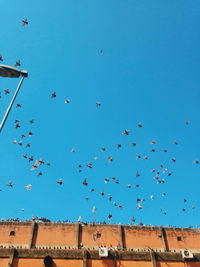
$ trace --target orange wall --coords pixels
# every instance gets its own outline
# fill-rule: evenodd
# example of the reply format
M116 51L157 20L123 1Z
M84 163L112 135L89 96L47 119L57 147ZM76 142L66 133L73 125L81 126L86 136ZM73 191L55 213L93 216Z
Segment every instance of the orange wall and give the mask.
M30 225L0 225L0 244L8 243L11 244L28 244L30 240L32 226ZM10 236L10 232L13 231L15 231L15 236Z
M186 249L184 248L191 249L200 248L200 234L199 232L191 231L181 231L173 230L175 231L170 230L166 230L167 239L169 248L175 248ZM183 241L177 241L177 236L180 236L182 240Z
M126 247L132 247L145 248L149 247L154 248L162 248L162 239L158 236L160 236L160 231L158 230L151 230L149 229L145 230L143 229L125 228L125 233Z
M18 259L14 259L14 261L12 267L44 267L43 259L24 259L20 258ZM66 260L54 259L54 266L52 267L83 267L83 261L81 260ZM7 267L7 265L4 266Z
M9 259L7 258L1 258L0 261L0 266L3 267L8 267L8 263Z
M77 235L76 230L77 229L76 224L48 224L38 223L38 227L33 240L33 245L70 246L76 246L76 239ZM79 237L80 242L86 247L92 247L105 246L114 247L119 245L121 241L118 225L82 225ZM124 229L125 245L128 248L163 248L162 240L159 228L151 228L124 226L123 229ZM193 249L200 249L200 234L199 230L181 229L176 230L165 228L166 238L169 249L180 249L184 248ZM0 244L29 244L32 230L31 221L29 225L21 223L15 224L0 224ZM15 236L10 236L10 231L15 231ZM181 241L176 240L178 236L181 237ZM98 238L96 237L97 232L101 236Z
M88 267L152 267L152 263L151 262L143 261L116 261L116 266L113 260L88 260Z
M120 241L120 237L118 227L106 227L102 225L103 226L85 226L82 228L82 232L80 242L81 242L86 246L115 246L119 245ZM95 238L95 235L97 232L102 236L99 238Z
M39 225L37 233L35 240L35 245L75 245L75 224L73 225L64 225L66 226L61 225L49 226L43 225Z

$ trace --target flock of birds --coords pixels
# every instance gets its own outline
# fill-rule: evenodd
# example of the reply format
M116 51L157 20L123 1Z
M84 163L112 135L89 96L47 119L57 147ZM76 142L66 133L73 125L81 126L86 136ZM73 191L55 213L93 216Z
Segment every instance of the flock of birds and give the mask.
M51 161L44 161L42 157L37 158L29 152L25 151L22 155L22 158L26 160L30 165L30 171L37 172L37 176L42 176L43 172L39 169L42 165L51 166ZM173 175L173 172L161 163L158 169L153 168L151 169L152 179L155 183L160 184L165 183L167 178ZM16 146L23 147L27 150L31 147L31 142L26 138L32 138L34 134L31 129L25 133L20 134L19 140L15 139L11 142ZM111 193L106 194L103 189L102 191L96 193L102 197L106 195L109 202L114 206L122 210L124 205L123 205L113 198ZM82 173L85 166L88 169L92 169L94 165L94 161L100 160L97 156L92 159L85 164L78 164L77 169L78 173ZM92 193L96 190L95 186L90 186L90 183L87 178L83 178L81 182L83 187L89 188L88 192ZM104 184L113 183L117 184L121 184L121 181L114 176L109 177L105 177L103 180ZM143 209L143 202L146 200L143 197L135 198L137 211ZM144 160L146 161L150 158L149 153L145 155L138 154L134 155L136 160ZM155 138L149 142L151 146L150 153L156 153L156 146L157 142ZM128 189L140 187L140 183L138 182L134 184L129 183L125 185ZM15 119L14 124L14 128L17 130L21 128L20 120ZM1 93L0 91L0 98L10 94L10 90L7 88ZM121 132L122 135L127 136L131 134L131 130L126 129ZM57 186L62 186L64 181L61 177L55 181L59 185ZM54 99L57 97L57 93L54 91L49 97L50 99ZM110 164L114 160L112 155L108 155L107 160ZM28 25L28 21L26 17L22 21L22 26ZM35 218L42 221L50 221L49 219L41 217L36 217ZM95 104L97 109L102 107L102 103L98 101ZM141 177L141 173L138 169L135 174L135 178ZM32 190L32 184L27 184L25 187L26 190ZM108 223L113 218L113 214L108 214L107 217ZM98 149L103 153L108 149L103 146ZM161 214L167 215L167 210L160 208ZM120 143L116 145L116 148L120 150L124 144ZM21 66L20 60L17 60L14 66L17 67ZM7 187L13 187L13 182L8 180ZM64 104L70 104L71 100L68 98L64 100ZM143 125L140 121L137 125L138 130L139 129L143 128ZM167 198L167 192L162 192L161 195L163 198ZM93 205L92 212L95 216L97 208ZM176 158L174 156L169 160L173 163L176 163ZM151 193L149 196L149 200L154 200L155 196ZM137 142L132 142L130 145L133 147L137 147ZM35 119L30 119L29 124L31 125L35 123ZM167 154L168 150L169 149L164 148L161 153ZM131 216L131 222L133 223L136 221L135 216ZM173 143L174 147L178 145L178 141L174 139ZM193 164L199 164L199 160L194 158ZM73 146L70 151L70 152L75 154L76 150ZM21 104L17 103L15 108L22 108ZM190 121L186 120L184 123L188 126ZM0 61L4 60L2 55L0 53ZM104 50L100 49L98 53L102 54ZM182 202L185 203L188 201L185 197ZM81 215L76 221L82 221ZM187 209L183 207L182 210L184 213ZM89 200L89 197L85 197L85 200ZM190 208L195 209L194 204ZM143 224L141 221L140 223L142 226Z

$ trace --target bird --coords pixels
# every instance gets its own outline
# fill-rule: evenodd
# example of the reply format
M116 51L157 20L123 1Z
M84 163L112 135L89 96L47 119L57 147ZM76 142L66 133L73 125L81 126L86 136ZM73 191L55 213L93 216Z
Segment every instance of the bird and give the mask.
M5 89L4 92L5 95L10 94L10 90L9 89Z
M34 157L32 156L30 157L29 157L28 161L29 159L29 163L30 162L34 160Z
M63 102L66 104L71 102L71 100L69 99L67 99Z
M85 178L82 183L82 185L87 186L88 184L86 178Z
M89 162L85 165L89 168L92 168L92 162Z
M16 104L16 108L21 108L23 106L20 104Z
M31 132L32 131L28 132L28 136L30 137L34 134Z
M177 141L173 141L173 144L178 145L178 142Z
M138 176L139 178L140 174L137 170L136 175L137 178Z
M16 66L21 66L21 64L20 60L17 60L15 64L13 65Z
M15 129L17 129L21 127L19 123L16 123L15 125Z
M96 107L100 107L101 106L101 102L96 102Z
M133 215L131 218L131 222L135 222L135 217Z
M0 56L0 61L3 61L3 57L1 53Z
M108 183L109 181L108 177L107 179L106 177L104 180L104 183Z
M22 144L22 141L19 141L18 144L20 146L22 146L23 142Z
M142 123L140 121L137 126L138 128L142 128Z
M107 160L110 162L114 161L113 160L113 157L111 156L109 156Z
M29 184L25 186L26 190L31 190L32 189L32 185L30 184Z
M51 98L56 98L57 94L56 96L56 92L54 92L51 94Z
M22 19L22 26L28 25L28 21L27 18L23 18L25 19Z
M63 183L62 179L61 178L57 180L57 183L60 185L64 184Z
M129 130L125 130L121 133L124 135L129 135L130 131Z
M108 200L111 201L112 199L112 197L109 193L108 198Z
M13 185L12 181L9 181L6 185L9 187L13 187Z
M28 148L32 145L29 143L27 145L26 143L26 148Z
M195 164L199 164L199 160L194 160L193 163Z
M34 123L34 119L32 119L28 121L30 122L28 123L33 124Z
M101 151L106 151L106 148L105 147L101 147Z
M111 220L113 217L110 213L108 216L108 220Z
M24 153L23 156L23 158L27 159L27 153Z
M117 148L121 148L122 146L123 145L119 144L118 143Z
M72 153L76 151L75 150L73 147L71 150Z
M152 144L156 144L156 140L154 139L149 143Z

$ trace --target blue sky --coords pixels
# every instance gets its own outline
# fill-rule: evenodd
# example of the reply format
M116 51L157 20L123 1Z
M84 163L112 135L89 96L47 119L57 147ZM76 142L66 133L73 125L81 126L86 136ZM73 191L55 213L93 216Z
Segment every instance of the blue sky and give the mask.
M186 226L198 224L200 217L199 180L200 166L192 161L200 159L199 92L200 38L199 1L173 0L166 1L130 0L87 0L31 1L21 1L7 0L2 2L0 12L1 34L0 51L4 59L3 64L14 65L17 60L21 61L20 68L28 70L29 76L24 82L16 101L23 108L13 108L0 137L0 199L2 203L0 211L0 218L9 218L18 217L23 220L36 216L43 216L55 221L68 219L74 221L81 215L84 221L93 221L92 206L97 208L96 216L98 221L108 221L107 214L113 214L112 223L130 223L133 215L137 224L141 221L145 224ZM1 85L0 113L2 117L18 83L17 79L0 78ZM51 166L42 165L35 171L30 170L32 164L22 157L25 152L36 160L42 157L45 162L51 162ZM165 183L158 184L152 169L160 172L159 179L165 179ZM11 142L15 139L19 142L21 134L25 134L22 147ZM137 209L136 198L144 198L142 210ZM15 119L20 120L21 127L15 131ZM22 28L21 20L26 17L29 23ZM32 190L28 191L24 188L28 184L32 184ZM130 135L121 135L125 129L130 130ZM87 188L81 184L86 177L88 184ZM81 174L77 171L79 163L83 166ZM91 169L85 167L88 162L94 163ZM13 188L6 186L9 180L13 182ZM113 201L124 207L121 209L113 205ZM118 185L111 179L113 175L119 181ZM3 94L6 88L10 89L10 95ZM113 163L107 160L108 156L113 156ZM59 185L56 181L61 178L64 184ZM53 92L57 94L56 99L50 97ZM107 200L109 194L113 195L112 201ZM34 132L32 137L27 136L29 131ZM31 118L35 120L34 124L28 123ZM96 108L96 102L101 102L101 106ZM109 178L109 183L104 183L105 177ZM63 103L67 99L71 99L69 104ZM28 143L32 143L30 148L24 147ZM162 173L163 167L168 169L166 173ZM143 128L136 127L141 121ZM106 147L106 151L102 152L100 147ZM100 197L100 191L104 191L105 195ZM171 162L171 158L176 158L176 163ZM130 146L133 142L137 143L136 147ZM155 139L156 145L149 144ZM178 146L172 143L178 140ZM136 159L136 155L140 155L141 159ZM127 184L131 184L132 188L127 188ZM162 192L166 192L166 196L162 197ZM150 159L143 159L146 154ZM36 176L41 171L44 175ZM140 177L135 177L138 170ZM166 176L170 171L172 176ZM117 144L123 145L118 149ZM164 154L163 149L169 150ZM96 189L91 193L90 188ZM184 124L187 119L189 124ZM70 152L73 147L75 152ZM155 152L150 151L155 147ZM140 184L136 189L135 184ZM149 199L152 194L154 199Z

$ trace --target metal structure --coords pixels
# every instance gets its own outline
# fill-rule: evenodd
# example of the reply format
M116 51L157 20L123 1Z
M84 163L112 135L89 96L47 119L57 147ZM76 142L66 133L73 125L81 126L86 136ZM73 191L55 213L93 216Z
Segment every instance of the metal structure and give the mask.
M20 82L19 83L12 98L6 111L1 122L0 127L0 132L1 132L9 114L16 98L21 86L23 82L24 78L28 77L28 72L24 70L20 70L16 68L10 66L4 65L0 65L0 77L2 77L17 78L21 76Z

